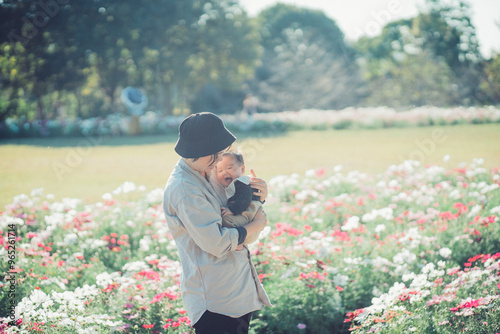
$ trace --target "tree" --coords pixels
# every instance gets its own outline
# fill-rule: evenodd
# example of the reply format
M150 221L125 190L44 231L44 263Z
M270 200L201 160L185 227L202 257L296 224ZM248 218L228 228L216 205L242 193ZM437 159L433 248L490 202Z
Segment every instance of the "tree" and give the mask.
M419 36L424 39L423 47L431 51L435 57L444 60L451 70L453 77L451 78L456 87L454 94L454 104L464 104L468 105L480 102L477 95L479 85L483 71L482 66L483 58L479 50L478 40L475 32L475 28L472 23L469 15L470 11L470 5L464 1L456 0L449 2L441 0L426 0L428 12L420 14L416 19Z
M150 101L151 107L170 113L177 107L185 108L203 86L208 83L225 89L239 85L254 67L257 56L257 42L247 19L235 1L221 0L216 1L180 0L143 1L139 7L135 1L125 0L120 2L108 1L99 8L102 18L97 18L97 23L92 31L92 40L102 41L90 48L94 54L94 63L101 78L101 83L111 101L119 86L132 85L142 85L151 96Z
M485 75L482 82L480 87L483 94L484 98L487 103L496 104L500 104L500 53L492 56L489 60L485 62Z
M339 108L357 104L363 93L364 86L359 74L355 60L356 56L355 50L345 43L343 34L334 21L330 19L321 11L310 10L282 4L278 4L261 12L258 17L258 21L264 50L261 67L256 71L256 79L252 86L262 101L261 107L270 110L283 110L288 109L295 110L303 108L320 108L324 109Z
M396 107L420 106L428 104L444 106L452 103L451 70L445 62L435 57L433 53L423 47L423 39L418 36L414 19L401 20L390 23L384 27L380 35L372 38L366 37L361 38L356 45L362 55L361 62L365 77L372 93L363 103L370 105L386 105Z
M398 107L429 104L443 106L477 103L481 101L477 93L482 71L482 59L478 46L474 28L470 21L466 4L459 2L452 4L437 0L427 0L428 10L411 19L401 20L387 24L383 29L380 35L372 38L364 37L357 41L356 46L362 56L361 61L365 76L369 83L371 94L365 103L372 104L384 104Z
M2 79L2 86L6 87L16 104L8 106L8 111L4 113L4 117L13 113L21 98L36 101L37 118L42 120L48 118L47 112L50 108L44 100L51 92L57 92L72 89L82 83L85 78L82 72L85 62L77 46L62 32L56 29L67 16L69 8L54 1L45 3L32 0L7 0L0 3L1 34L0 41L0 51Z

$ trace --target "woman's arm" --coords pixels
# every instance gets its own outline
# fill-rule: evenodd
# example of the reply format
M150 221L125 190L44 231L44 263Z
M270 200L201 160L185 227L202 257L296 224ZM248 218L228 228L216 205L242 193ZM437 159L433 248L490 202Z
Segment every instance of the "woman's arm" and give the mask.
M184 227L192 239L202 250L215 256L220 257L231 251L235 250L238 245L238 238L239 232L234 228L230 228L222 227L222 219L220 213L215 211L213 207L202 194L193 192L189 195L184 197L175 207L178 223Z
M260 232L266 227L268 222L267 217L261 206L251 222L245 225L244 226L244 227L247 231L247 235L252 235L252 234Z

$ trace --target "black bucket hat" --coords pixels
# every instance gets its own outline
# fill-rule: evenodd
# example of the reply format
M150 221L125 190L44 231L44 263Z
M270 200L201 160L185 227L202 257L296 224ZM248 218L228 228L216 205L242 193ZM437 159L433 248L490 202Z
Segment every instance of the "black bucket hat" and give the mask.
M179 137L175 146L175 150L182 158L198 158L211 155L219 152L230 146L236 139L236 138L225 126L220 118L215 114L208 112L193 114L184 119L179 126Z

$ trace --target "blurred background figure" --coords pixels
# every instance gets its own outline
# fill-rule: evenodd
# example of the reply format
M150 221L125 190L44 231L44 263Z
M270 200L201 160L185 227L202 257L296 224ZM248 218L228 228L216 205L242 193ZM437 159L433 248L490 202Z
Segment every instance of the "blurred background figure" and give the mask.
M248 114L248 115L251 119L253 116L257 111L257 107L259 102L258 98L254 96L251 94L247 94L243 102L243 108L242 113L244 114Z
M146 94L139 89L134 87L127 87L121 91L121 99L127 108L131 116L129 127L129 133L132 135L137 135L141 133L141 128L139 118L143 113L148 104L148 99Z

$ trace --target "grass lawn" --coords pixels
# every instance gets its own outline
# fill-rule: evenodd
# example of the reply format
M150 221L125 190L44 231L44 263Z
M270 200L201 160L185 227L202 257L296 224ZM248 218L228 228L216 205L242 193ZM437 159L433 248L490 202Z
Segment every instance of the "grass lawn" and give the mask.
M423 164L439 164L451 168L462 162L470 163L473 158L484 158L486 168L500 167L500 124L493 124L438 127L394 128L373 130L311 131L297 131L271 137L248 137L237 141L247 157L246 168L253 168L258 176L268 179L279 174L302 173L309 169L322 167L331 168L337 165L343 165L344 171L355 170L372 173L381 173L390 165L409 159L418 160ZM58 199L65 197L75 197L91 201L99 200L104 193L114 190L125 181L131 181L139 185L144 185L149 189L163 187L178 157L174 151L175 137L154 136L130 138L89 138L0 141L0 189L0 208L11 202L14 196L23 193L29 194L32 189L43 187L46 194L51 193ZM446 164L442 159L447 153L452 157Z

